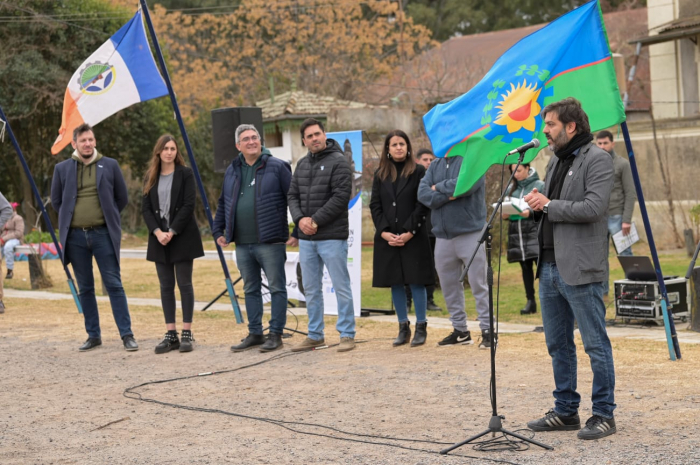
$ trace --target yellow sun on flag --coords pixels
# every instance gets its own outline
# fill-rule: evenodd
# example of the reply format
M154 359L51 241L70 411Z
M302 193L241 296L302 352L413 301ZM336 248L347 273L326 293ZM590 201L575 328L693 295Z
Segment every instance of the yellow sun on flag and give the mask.
M529 86L525 81L521 84L519 82L516 88L511 82L511 89L507 93L502 95L502 101L495 107L500 110L497 118L494 122L495 124L506 125L508 132L513 133L523 128L531 131L535 131L535 119L541 110L540 106L537 102L541 89L537 89L536 83Z

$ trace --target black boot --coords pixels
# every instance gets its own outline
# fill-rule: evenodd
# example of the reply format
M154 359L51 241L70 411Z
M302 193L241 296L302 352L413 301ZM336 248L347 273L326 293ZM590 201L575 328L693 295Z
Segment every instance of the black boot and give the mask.
M193 337L191 330L182 330L180 343L179 352L191 352L193 349L193 343L195 340Z
M411 337L410 323L411 322L407 321L399 324L399 333L397 337L393 342L393 346L397 346L405 344L409 342Z
M177 332L173 330L171 330L166 333L164 338L155 348L155 354L163 354L168 352L172 350L180 349L180 343ZM126 340L125 342L125 348L126 346Z
M7 271L7 275L6 275L5 279L13 279L13 271L12 269L8 269Z
M519 312L523 315L529 314L533 314L537 312L537 308L536 301L533 299L528 299L526 306Z
M427 322L423 322L421 323L416 323L414 338L411 342L411 347L414 347L425 344L427 337Z

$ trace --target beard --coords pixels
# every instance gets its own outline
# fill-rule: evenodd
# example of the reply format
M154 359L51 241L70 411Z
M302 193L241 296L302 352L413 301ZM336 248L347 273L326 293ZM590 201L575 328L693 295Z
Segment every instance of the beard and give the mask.
M560 150L567 145L570 140L567 136L563 129L555 138L548 141L549 142L548 147L554 152Z

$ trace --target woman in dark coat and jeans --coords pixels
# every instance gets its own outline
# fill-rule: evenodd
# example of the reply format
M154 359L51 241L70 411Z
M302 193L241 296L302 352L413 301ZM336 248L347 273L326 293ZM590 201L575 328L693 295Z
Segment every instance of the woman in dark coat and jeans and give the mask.
M403 131L395 130L386 135L378 169L374 176L370 206L372 217L376 230L374 241L373 287L390 287L393 301L399 321L399 336L393 341L394 346L405 344L412 338L407 312L405 285L409 284L413 295L417 320L415 334L410 346L417 346L425 343L427 335L426 304L426 286L434 282L434 265L426 225L427 208L417 200L418 185L425 173L425 168L417 164L412 156L409 138Z
M527 300L526 306L521 310L520 314L531 314L537 312L534 284L535 275L533 269L537 262L539 250L538 241L538 226L532 216L532 212L528 207L518 215L503 214L503 219L509 219L507 259L509 263L520 262ZM540 180L536 171L527 164L523 164L518 167L509 194L512 199L521 199L535 188L541 192L544 188L544 182ZM511 172L516 165L510 165Z
M178 348L180 352L193 351L193 338L191 330L194 307L194 295L192 283L193 260L204 255L200 232L194 217L194 210L196 198L195 182L192 170L186 166L173 136L167 134L160 137L156 143L145 179L142 213L149 232L147 260L155 262L161 290L161 298L166 324L167 332L162 342L156 346L155 353L162 354ZM180 290L183 318L183 329L180 340L176 330L176 312L175 285L176 279Z

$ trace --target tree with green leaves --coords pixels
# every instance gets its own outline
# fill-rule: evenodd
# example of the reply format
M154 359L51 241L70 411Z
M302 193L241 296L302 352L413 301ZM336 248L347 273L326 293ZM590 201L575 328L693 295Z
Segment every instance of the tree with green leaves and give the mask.
M455 36L466 35L522 27L550 22L558 17L587 2L589 0L563 0L556 2L543 3L535 0L398 0L403 2L404 9L415 22L429 28L433 34L433 39L441 42ZM601 0L601 8L605 12L636 8L646 6L646 0Z
M134 12L114 7L108 0L19 0L12 2L0 2L0 64L0 103L6 114L42 195L48 198L53 168L56 163L70 156L71 149L67 148L55 158L50 155L50 148L60 127L64 97L68 81L81 63L87 58L124 24ZM99 124L95 132L101 152L133 166L136 172L142 170L158 136L163 132L176 130L168 100L163 98L131 107ZM22 202L22 212L30 227L36 223L38 210L30 185L23 172L14 148L6 141L0 145L0 184L7 197ZM82 21L70 21L77 17ZM83 21L92 17L94 21Z

